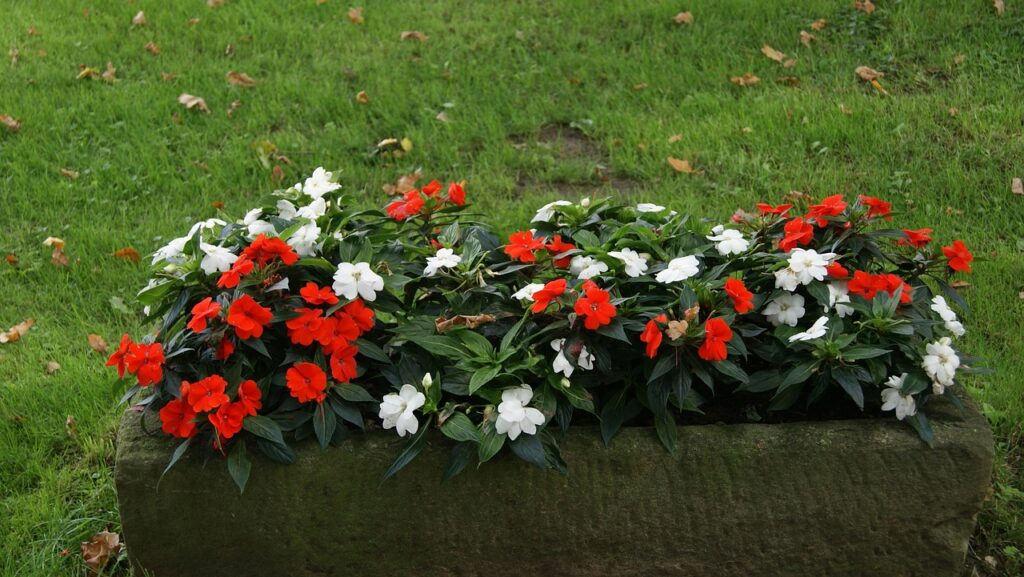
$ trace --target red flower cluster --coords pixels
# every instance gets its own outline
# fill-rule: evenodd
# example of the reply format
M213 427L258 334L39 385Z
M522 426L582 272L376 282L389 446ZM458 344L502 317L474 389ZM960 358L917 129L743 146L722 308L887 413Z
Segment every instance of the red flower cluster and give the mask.
M524 263L532 263L536 261L536 256L533 251L545 248L544 238L536 237L532 231L520 231L510 235L509 240L509 244L505 245L504 252L511 258Z
M912 300L912 287L896 274L872 274L861 271L854 271L852 278L848 283L849 293L859 295L868 300L872 299L880 292L886 292L892 297L899 288L903 288L900 298L900 304L909 304Z
M549 252L553 256L569 251L576 248L576 245L563 241L560 235L555 234L545 247ZM553 261L555 266L563 268L569 266L571 260L571 256L567 256Z
M229 270L222 273L217 282L218 288L233 288L237 287L243 277L251 273L254 267L254 262L244 255L237 259Z
M762 216L773 215L784 217L794 205L792 204L782 204L775 206L765 203L757 203L756 206Z
M810 223L805 222L803 218L796 217L786 223L784 227L784 237L779 243L779 248L785 252L789 252L798 245L808 245L813 241L814 230Z
M162 345L158 343L147 344L141 343L133 343L128 335L124 333L117 350L106 360L106 366L117 366L119 378L123 378L126 372L136 375L140 385L145 387L159 382L163 377L163 364L165 359Z
M668 322L667 315L661 314L647 322L644 330L639 337L641 342L646 343L645 353L648 358L654 358L663 340L663 334L659 324Z
M746 287L741 279L730 278L725 282L724 289L727 295L730 299L737 314L745 314L753 309L753 301L752 303L753 294Z
M726 345L732 338L733 334L731 329L725 321L719 318L711 318L706 321L705 326L705 341L698 350L698 356L702 359L709 361L721 361L727 359L727 350Z
M897 241L898 245L912 246L916 248L922 248L931 242L933 229L927 228L915 230L903 229L903 232L906 237Z
M197 303L191 310L192 318L186 326L194 332L198 333L206 329L208 321L218 317L221 310L221 305L214 301L212 297L208 297Z
M602 326L610 324L612 318L616 317L616 306L610 302L610 293L600 288L592 281L586 280L583 285L584 296L578 297L574 309L576 314L583 318L585 329L595 330Z
M811 205L808 213L805 218L809 221L814 221L818 227L824 227L828 223L827 218L837 216L841 214L846 209L847 205L841 194L827 197L819 204Z
M449 183L447 190L444 195L439 194L442 188L441 182L434 180L421 188L409 190L403 194L402 198L394 200L385 207L385 212L396 221L404 221L421 213L426 206L428 198L433 201L435 209L440 208L447 202L460 206L465 205L465 193L462 183Z
M556 279L545 284L543 288L534 293L532 297L534 304L530 310L534 313L539 313L546 309L551 302L559 298L566 291L567 283L565 279Z
M232 402L226 391L228 384L226 380L219 375L214 374L194 383L182 381L180 398L168 402L159 412L163 431L176 437L185 438L193 436L197 431L196 417L203 412L221 440L230 439L242 429L244 418L248 416L254 416L262 406L262 393L255 381L247 380L240 383L236 393L236 400Z
M891 220L891 203L874 197L864 196L862 194L859 198L860 204L868 208L867 218L880 217L884 218L886 220Z
M970 262L973 261L974 257L961 240L957 240L947 247L942 247L943 252L948 261L949 268L958 272L971 272Z
M281 239L276 237L268 237L264 234L259 234L245 250L239 255L254 262L261 267L274 260L279 259L286 265L290 266L299 260L299 256L290 245Z
M233 327L239 339L244 340L261 337L265 326L270 323L273 315L270 309L260 305L249 294L244 294L234 301L229 308L227 319L227 323Z
M311 401L322 402L326 399L326 392L327 381L325 372L314 363L304 362L296 364L286 372L286 382L292 396L303 403Z

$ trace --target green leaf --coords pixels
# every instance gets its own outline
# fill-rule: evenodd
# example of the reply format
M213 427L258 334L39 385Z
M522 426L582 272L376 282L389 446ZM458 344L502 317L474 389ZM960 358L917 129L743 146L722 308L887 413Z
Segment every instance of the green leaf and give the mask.
M934 433L927 418L921 410L911 416L906 417L905 421L913 427L923 441L930 447L934 448Z
M735 390L740 391L747 391L757 393L764 392L778 388L782 382L782 376L778 370L761 370L750 375L747 383L742 385Z
M595 331L600 335L629 344L631 344L624 330L624 326L620 318L613 318L609 324L600 327Z
M192 441L192 437L189 437L177 446L172 455L169 462L161 474L161 478L177 463L184 454Z
M319 403L314 412L313 421L314 431L322 449L326 449L334 433L336 426L336 416L333 410L328 410L324 403Z
M459 442L451 450L448 462L442 476L442 483L446 482L463 471L472 459L476 457L477 453L477 447L475 443L471 442Z
M251 462L247 454L246 444L244 439L238 439L230 452L227 460L227 464L229 473L239 489L241 494L243 493L250 475L251 467Z
M467 415L461 412L455 412L445 420L441 427L442 433L453 440L462 442L469 441L476 443L480 441L482 436L480 431L473 423Z
M362 413L357 407L347 402L340 399L334 395L328 397L331 408L336 416L356 426L361 429L365 429Z
M475 371L472 375L468 386L470 394L474 393L484 385L492 380L501 372L502 368L501 366L488 366Z
M583 249L601 247L601 240L594 234L587 230L579 230L574 232L572 236L573 241Z
M403 451L396 459L384 474L382 479L382 483L392 477L413 460L423 448L426 444L426 433L430 427L432 417L429 417L426 422L422 423L420 429Z
M857 345L841 351L841 355L844 360L860 360L878 357L889 353L890 351L886 349L879 348L862 345Z
M847 394L857 405L862 411L864 408L864 393L861 385L857 378L855 371L848 367L838 367L831 370L832 377L843 389Z
M488 359L493 351L493 346L486 337L475 331L468 329L460 329L462 330L452 331L453 335L462 342L462 344L479 358Z
M620 429L625 420L626 413L625 408L625 398L629 390L629 387L623 387L603 405L600 415L600 425L602 437L606 446L609 446L611 441L615 435Z
M713 368L720 373L736 380L743 384L749 383L749 378L745 371L731 361L725 360L710 363Z
M344 400L352 402L377 402L377 400L368 393L362 386L351 383L339 383L333 387Z
M374 343L363 338L359 338L354 343L359 349L359 354L376 361L390 365L392 363L390 359L384 351Z
M663 410L655 414L655 426L658 438L663 445L670 453L674 454L677 444L677 428L674 416L671 411Z
M262 340L256 337L240 341L244 345L252 349L261 355L267 358L271 358L271 356Z
M504 336L499 346L499 351L504 352L511 347L528 318L525 314Z
M779 388L780 392L795 384L803 383L810 378L814 371L819 366L819 361L815 360L811 360L799 364L791 368L786 374Z
M655 364L650 375L647 380L648 383L651 383L668 373L676 366L675 357L674 353L670 351L670 352L661 356Z
M243 422L243 428L253 434L276 444L284 445L285 444L280 427L277 422L265 416L258 415L246 417Z
M499 434L490 427L483 435L482 439L478 447L478 458L481 464L487 462L497 454L503 446L507 437L505 434Z
M437 355L456 360L464 359L467 355L467 351L463 348L458 340L448 336L435 335L433 336L419 336L412 340L412 341L433 355Z
M296 455L293 449L285 444L272 442L262 438L258 438L257 443L259 448L267 457L275 462L283 464L290 464L295 461Z
M538 435L529 435L522 433L514 440L510 442L510 448L519 458L542 469L546 469L548 467L543 443Z

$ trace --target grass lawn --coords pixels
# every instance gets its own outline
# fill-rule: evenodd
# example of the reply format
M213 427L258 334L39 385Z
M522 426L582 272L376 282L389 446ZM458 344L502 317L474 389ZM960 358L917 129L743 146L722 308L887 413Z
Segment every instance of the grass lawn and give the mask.
M718 0L607 2L530 0L508 4L398 0L365 3L362 26L349 21L346 2L228 0L212 9L205 0L16 0L6 3L0 37L12 56L0 82L0 111L21 123L20 131L0 130L0 253L16 255L17 265L0 261L0 324L4 329L31 316L37 324L20 342L0 345L0 575L85 574L77 545L106 526L119 530L111 471L119 389L86 338L94 332L114 345L122 332L140 333L135 294L147 277L146 255L202 217L241 216L258 196L274 188L275 170L262 164L257 150L272 142L279 156L270 159L288 186L321 165L341 172L341 182L367 204L383 205L382 186L419 167L430 177L466 181L469 200L498 223L525 222L539 204L561 197L625 194L719 221L759 200L777 203L794 190L816 197L867 194L892 200L906 228L932 227L943 244L961 237L979 258L965 294L974 309L962 347L986 358L998 373L968 382L997 432L999 461L994 492L967 560L982 575L1024 575L1024 387L1024 196L1011 194L1011 178L1024 176L1024 8L1015 2L999 17L989 0L879 1L869 16L845 0ZM368 155L378 140L408 137L414 148L399 160ZM66 240L70 266L54 267L43 240L52 235ZM884 95L853 73L862 64L883 72ZM116 69L116 81L79 77L81 64L104 71L108 60ZM176 101L182 92L204 97L211 113L187 110ZM797 60L787 68L760 53L766 43ZM113 252L129 245L144 254L141 265L113 257ZM244 72L257 81L251 88L227 83L228 71ZM676 173L665 160L670 156L690 161L696 173ZM761 78L756 86L736 87L729 78L749 72ZM692 10L692 25L672 22L680 10ZM413 29L430 37L424 42L399 38ZM808 48L800 42L801 29L816 36ZM142 9L146 23L132 28L132 17Z

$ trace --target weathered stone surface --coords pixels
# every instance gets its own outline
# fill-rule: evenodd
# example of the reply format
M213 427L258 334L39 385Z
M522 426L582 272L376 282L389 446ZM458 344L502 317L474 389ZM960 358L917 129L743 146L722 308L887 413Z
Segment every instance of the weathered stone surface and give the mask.
M585 576L792 577L956 577L976 515L988 491L993 455L991 433L983 417L972 409L962 416L930 406L937 444L928 450L910 429L890 419L768 425L681 426L677 455L667 455L650 429L625 429L607 450L594 430L571 431L562 443L571 474L544 473L509 456L443 484L438 481L447 457L446 441L438 439L395 478L381 485L379 479L403 443L392 434L367 434L337 449L301 448L296 464L282 467L257 457L245 496L239 496L222 463L189 454L157 485L174 443L142 432L138 414L127 412L119 434L116 477L124 533L132 561L159 577L351 576L356 577Z

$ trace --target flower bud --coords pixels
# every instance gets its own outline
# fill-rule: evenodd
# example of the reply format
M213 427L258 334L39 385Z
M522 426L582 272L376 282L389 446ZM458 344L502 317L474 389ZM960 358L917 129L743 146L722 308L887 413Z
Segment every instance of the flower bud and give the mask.
M561 385L565 388L570 388L571 384L570 380L566 377L562 377L561 381Z
M433 382L432 378L430 373L425 373L422 379L421 383L424 390L428 390L432 386Z
M580 200L580 206L584 208L588 208L590 206L591 202L590 198L588 197L584 197L584 198Z

